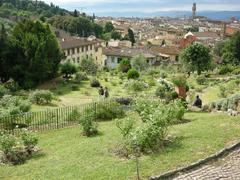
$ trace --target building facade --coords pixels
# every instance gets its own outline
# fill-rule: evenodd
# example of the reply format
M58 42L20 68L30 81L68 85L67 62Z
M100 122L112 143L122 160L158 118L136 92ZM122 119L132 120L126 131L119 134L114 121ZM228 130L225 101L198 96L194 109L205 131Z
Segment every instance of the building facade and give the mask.
M104 66L103 57L103 47L105 47L105 42L102 40L98 39L93 36L91 36L87 38L80 38L78 37L67 40L68 39L62 39L60 43L61 46L64 52L65 57L62 62L70 62L74 64L79 65L81 62L83 58L92 58L96 64L100 67L102 67Z

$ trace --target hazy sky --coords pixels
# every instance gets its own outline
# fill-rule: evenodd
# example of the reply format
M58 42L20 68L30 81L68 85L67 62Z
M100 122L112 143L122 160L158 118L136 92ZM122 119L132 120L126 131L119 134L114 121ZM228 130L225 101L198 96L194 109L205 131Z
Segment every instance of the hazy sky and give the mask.
M172 11L170 10L182 11L191 10L192 4L194 2L196 2L198 11L212 10L214 11L218 10L239 11L240 9L240 0L195 0L197 1L191 0L43 0L48 3L53 2L53 3L69 10L77 9L89 13L95 12L96 13L105 13L105 14L113 12L138 12L149 13L161 11Z

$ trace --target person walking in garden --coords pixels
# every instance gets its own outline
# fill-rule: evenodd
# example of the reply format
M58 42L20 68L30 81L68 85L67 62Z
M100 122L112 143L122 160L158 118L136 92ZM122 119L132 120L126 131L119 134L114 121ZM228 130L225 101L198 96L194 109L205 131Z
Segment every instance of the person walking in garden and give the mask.
M105 91L104 92L105 98L108 98L109 96L109 91L107 87L105 87Z
M100 86L99 91L99 97L102 98L104 97L104 90L102 86Z
M199 108L202 108L202 101L199 96L200 95L197 95L195 100L193 106L195 106Z

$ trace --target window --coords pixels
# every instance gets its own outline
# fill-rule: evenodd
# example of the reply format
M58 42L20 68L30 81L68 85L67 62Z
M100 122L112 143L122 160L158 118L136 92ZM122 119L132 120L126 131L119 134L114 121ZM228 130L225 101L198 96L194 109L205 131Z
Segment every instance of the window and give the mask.
M82 52L84 52L84 46L82 46Z
M87 60L89 56L87 54L86 56Z
M79 46L77 49L77 53L79 53Z
M77 57L77 62L79 65L80 61L80 57Z
M68 55L70 55L70 49L68 49L67 52Z
M76 49L72 48L72 54L75 54L75 50Z
M115 61L114 57L111 57L111 62L114 63Z
M98 50L97 46L95 49L96 53Z
M91 52L90 56L92 57L93 55Z
M90 50L94 49L93 48L92 44L91 46L90 44Z
M75 63L75 58L71 59L73 60L73 63Z
M88 51L88 46L86 46L86 51Z

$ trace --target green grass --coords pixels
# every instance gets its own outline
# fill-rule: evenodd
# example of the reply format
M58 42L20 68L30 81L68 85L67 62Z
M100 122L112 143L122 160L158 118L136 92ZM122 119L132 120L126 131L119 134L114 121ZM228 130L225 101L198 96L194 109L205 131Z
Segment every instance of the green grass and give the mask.
M121 141L121 137L119 131L116 127L114 121L98 123L101 135L95 137L89 138L81 136L80 127L76 127L46 132L39 135L40 141L39 147L42 149L41 153L25 163L24 165L14 166L0 166L0 179L89 179L133 179L136 177L134 160L130 160L120 159L110 152L109 149L113 148ZM185 118L191 120L191 122L174 126L170 130L170 135L177 138L172 143L161 152L149 155L145 155L140 158L140 168L141 176L145 178L151 175L156 175L176 168L181 167L205 157L240 139L240 119L221 114L191 113L187 113Z

